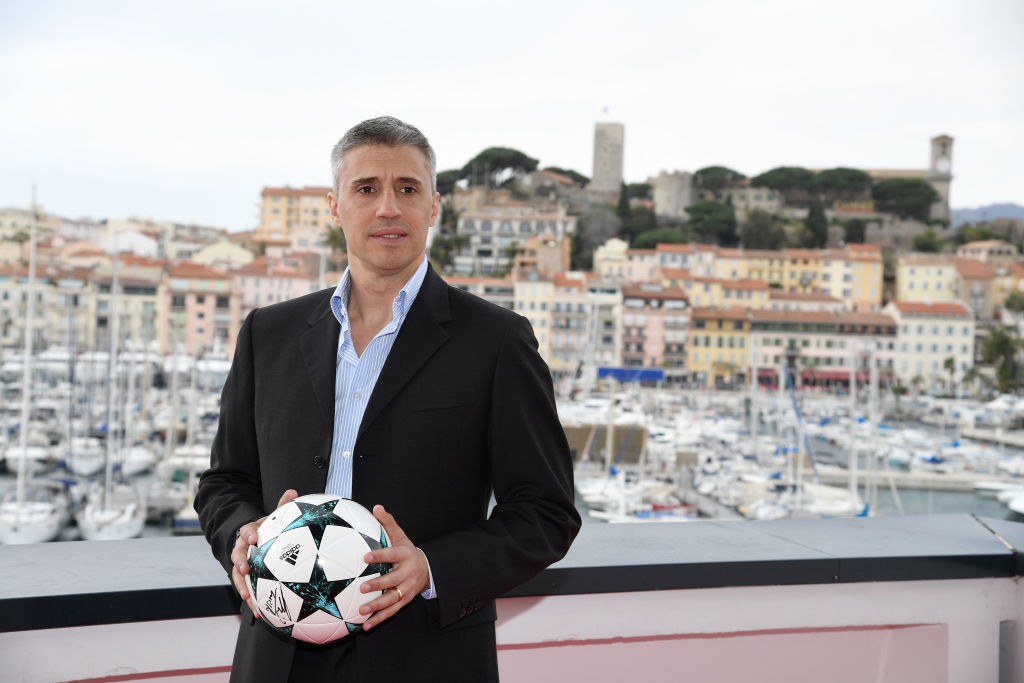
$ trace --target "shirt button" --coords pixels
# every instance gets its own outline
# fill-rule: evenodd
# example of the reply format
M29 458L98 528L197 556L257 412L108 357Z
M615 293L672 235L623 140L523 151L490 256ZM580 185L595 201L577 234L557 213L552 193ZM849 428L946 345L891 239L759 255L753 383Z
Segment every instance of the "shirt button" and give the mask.
M346 451L343 452L342 457L345 459L349 459L351 456L351 452L346 450Z
M358 390L354 392L353 397L355 400L359 400L361 398L361 394Z
M320 455L314 456L313 462L314 466L318 469L323 469L325 466L324 458Z

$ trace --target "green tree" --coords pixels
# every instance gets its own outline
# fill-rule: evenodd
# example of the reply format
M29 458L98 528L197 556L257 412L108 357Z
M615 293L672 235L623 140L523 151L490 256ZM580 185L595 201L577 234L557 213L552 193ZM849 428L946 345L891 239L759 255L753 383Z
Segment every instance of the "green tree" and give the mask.
M794 190L808 190L815 176L813 172L801 167L777 167L752 178L751 185L755 187L767 187L782 192Z
M344 234L341 228L332 224L326 228L323 240L324 244L334 253L347 253L347 246Z
M810 189L819 194L827 204L837 200L853 200L865 198L869 195L872 185L871 177L866 173L857 169L839 167L823 171L817 174L810 183Z
M915 236L912 241L915 250L921 252L937 252L941 251L944 245L944 241L939 239L934 229L929 228L920 235Z
M939 195L932 186L923 180L904 178L894 178L882 181L873 186L872 195L877 210L889 213L893 213L905 218L909 217L925 222L929 217L931 205L939 199Z
M625 183L622 183L616 209L616 214L624 221L628 219L632 213Z
M453 257L459 253L469 242L469 237L465 235L460 235L452 233L444 234L443 233L435 236L431 244L430 253L430 259L440 271L449 272L453 261Z
M622 232L625 239L632 244L634 239L641 233L654 229L656 226L656 222L654 212L646 207L635 207L630 210L628 217L623 218Z
M844 227L844 238L846 243L865 243L867 225L865 221L858 218L847 221Z
M722 166L711 166L700 169L694 173L693 180L694 185L700 189L711 191L716 198L721 196L721 191L746 177L742 174L732 169Z
M572 169L566 169L554 166L547 166L543 170L561 174L569 178L581 186L587 185L590 181L590 178Z
M455 169L438 172L436 178L437 192L444 196L452 193L457 182L463 178L462 169Z
M1019 368L1017 357L1018 342L1006 327L998 326L990 330L982 345L982 355L985 362L996 364L996 378L997 386L1000 392L1008 392L1017 386L1017 379Z
M647 199L651 198L651 186L647 183L629 183L624 186L626 195L630 198Z
M804 225L806 235L804 247L813 248L823 248L827 242L828 234L828 223L822 203L815 199L811 204Z
M731 204L705 200L694 203L685 209L690 216L687 226L695 239L702 242L713 243L723 246L735 246L738 241L736 230L737 226L734 209Z
M461 171L463 178L469 178L471 184L477 185L482 184L485 179L490 187L498 187L501 176L511 171L515 176L530 172L537 168L538 160L528 156L522 152L514 149L501 147L493 147L483 150L466 164Z
M753 209L747 213L746 220L743 224L740 231L740 245L747 249L760 249L777 250L786 246L787 236L785 229L777 217L762 209Z
M946 357L943 361L943 367L949 374L949 384L950 392L954 397L956 396L955 377L956 363L954 357Z
M639 249L650 249L661 243L685 243L689 241L685 231L679 228L665 227L645 231L637 235L631 244L632 248Z
M1012 238L1005 232L999 232L984 225L969 224L963 226L957 238L957 242L961 244L976 241L994 240L996 239L1012 243Z
M1014 313L1019 313L1024 312L1024 292L1018 290L1014 290L1008 295L1003 304L1005 309Z

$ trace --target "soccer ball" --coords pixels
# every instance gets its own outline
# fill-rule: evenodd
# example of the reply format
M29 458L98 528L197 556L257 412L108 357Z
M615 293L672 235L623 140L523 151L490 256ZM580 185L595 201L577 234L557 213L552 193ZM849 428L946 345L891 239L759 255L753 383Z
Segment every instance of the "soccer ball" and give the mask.
M257 529L257 544L249 549L249 587L257 608L266 624L294 638L312 643L321 644L336 640L361 629L368 616L358 613L361 606L381 595L380 591L360 593L362 583L388 572L392 565L385 563L367 565L362 558L368 551L390 546L390 540L380 523L366 508L351 500L328 494L312 494L299 497L276 510Z

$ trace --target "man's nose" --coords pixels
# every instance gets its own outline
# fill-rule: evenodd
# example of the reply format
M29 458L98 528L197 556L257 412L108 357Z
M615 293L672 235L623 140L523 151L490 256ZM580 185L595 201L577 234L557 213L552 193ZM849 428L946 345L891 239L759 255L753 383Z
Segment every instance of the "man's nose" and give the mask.
M386 188L380 192L376 215L379 218L394 218L399 216L401 212L397 199L397 193L392 189Z

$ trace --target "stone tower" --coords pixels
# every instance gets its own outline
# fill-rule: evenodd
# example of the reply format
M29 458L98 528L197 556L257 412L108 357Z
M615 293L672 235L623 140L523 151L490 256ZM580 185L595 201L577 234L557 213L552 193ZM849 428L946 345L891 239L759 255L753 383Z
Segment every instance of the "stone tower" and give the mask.
M620 123L596 123L595 129L592 178L589 187L590 192L597 198L613 202L617 201L623 178L624 125Z
M925 179L936 191L939 195L939 200L932 204L929 216L934 219L951 220L951 214L949 201L950 197L952 149L953 137L946 135L940 135L931 139L930 163Z

